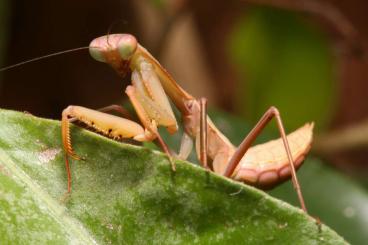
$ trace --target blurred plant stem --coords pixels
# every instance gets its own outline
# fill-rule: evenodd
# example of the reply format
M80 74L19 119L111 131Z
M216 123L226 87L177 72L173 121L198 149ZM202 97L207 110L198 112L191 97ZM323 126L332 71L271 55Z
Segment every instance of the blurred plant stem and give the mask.
M360 123L353 125L349 126L345 128L327 133L320 135L316 138L313 144L313 151L318 154L324 156L333 154L339 152L352 151L350 150L360 149L368 146L368 120L365 120Z
M173 1L160 8L156 8L147 1L135 1L134 3L140 28L143 34L142 39L143 46L147 47L149 51L157 54L156 57L175 79L179 84L196 97L205 97L210 101L211 105L216 105L215 90L213 83L213 78L207 63L200 38L200 34L197 30L196 24L191 13L188 8L185 1Z

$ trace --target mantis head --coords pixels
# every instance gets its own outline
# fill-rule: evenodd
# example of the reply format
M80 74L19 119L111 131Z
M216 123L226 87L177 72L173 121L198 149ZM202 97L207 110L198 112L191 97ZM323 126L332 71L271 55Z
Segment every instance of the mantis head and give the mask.
M96 60L102 62L110 64L119 74L124 75L128 69L129 62L132 57L135 53L137 49L138 43L136 39L133 35L127 34L111 34L102 36L95 39L90 43L89 48L90 55Z

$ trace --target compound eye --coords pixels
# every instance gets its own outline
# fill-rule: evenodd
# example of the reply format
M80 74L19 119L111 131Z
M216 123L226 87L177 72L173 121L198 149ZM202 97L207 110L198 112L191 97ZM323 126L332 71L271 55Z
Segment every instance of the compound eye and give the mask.
M135 37L129 34L124 34L119 41L119 43L117 47L120 55L123 60L129 60L135 52L137 48L137 41Z
M98 37L91 41L91 42L89 45L89 52L92 57L97 61L106 63L107 62L105 57L104 54L106 38L102 37Z
M107 63L106 59L104 55L104 53L100 48L96 47L90 45L89 48L89 52L92 57L93 58L98 61L101 62Z

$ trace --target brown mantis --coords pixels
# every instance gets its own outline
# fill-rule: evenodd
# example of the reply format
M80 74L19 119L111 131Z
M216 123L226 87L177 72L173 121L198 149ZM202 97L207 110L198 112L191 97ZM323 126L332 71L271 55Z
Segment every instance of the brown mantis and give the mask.
M86 124L102 134L115 139L131 138L139 142L157 140L164 151L169 157L174 172L175 166L171 155L181 159L186 159L192 150L194 139L197 155L203 167L216 173L264 189L268 189L286 180L291 177L299 199L302 209L307 212L304 201L296 175L296 170L302 163L311 146L313 130L313 123L307 124L287 136L285 132L279 112L274 106L269 109L237 148L218 130L207 115L207 104L205 98L196 99L180 87L170 75L150 53L139 44L134 36L127 34L111 34L94 39L89 46L90 55L98 61L107 63L113 67L119 75L124 76L131 71L132 85L128 86L125 91L137 114L141 124L129 119L104 113L111 110L117 110L121 112L124 109L114 106L110 106L98 111L78 106L69 106L62 112L62 139L65 152L65 158L68 181L68 189L67 193L71 193L71 176L68 156L78 160L82 159L73 151L70 135L70 123L77 120ZM178 154L172 154L158 132L158 126L165 126L170 133L175 133L178 129L178 124L170 104L169 98L181 113L184 131L179 152ZM263 129L272 118L276 119L281 138L254 147L250 146ZM60 54L62 52L46 56L47 57ZM213 164L209 164L207 158L211 160ZM11 66L0 70L4 70L15 66ZM71 51L79 50L83 47Z
M151 56L147 50L140 46L134 36L127 34L111 34L94 39L90 45L90 54L95 60L110 64L123 77L130 71L132 84L126 88L126 92L143 126L134 121L78 106L70 106L63 111L62 118L62 131L63 143L66 154L66 166L68 174L68 192L71 192L71 179L68 158L81 159L73 150L70 138L69 124L71 120L79 120L94 128L98 131L112 138L131 138L138 141L150 141L157 139L165 152L170 156L170 151L160 136L157 129L160 126L165 126L170 133L175 133L179 127L169 102L168 96L182 115L184 132L178 158L186 159L192 148L194 138L196 151L202 165L218 174L264 189L270 188L291 177L299 199L302 209L307 212L296 175L295 170L300 166L311 146L313 123L306 125L286 136L279 112L275 107L271 107L264 115L238 148L234 147L230 142L215 126L207 115L205 98L196 99L181 88L155 58ZM252 143L267 124L272 118L276 119L281 138L264 144L251 147ZM212 168L208 163L207 158L212 159ZM173 171L176 165L171 161Z

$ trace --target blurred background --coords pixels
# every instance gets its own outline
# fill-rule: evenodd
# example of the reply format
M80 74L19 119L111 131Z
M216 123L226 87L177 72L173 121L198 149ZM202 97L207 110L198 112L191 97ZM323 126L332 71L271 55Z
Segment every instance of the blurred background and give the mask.
M362 0L341 1L287 0L230 0L226 1L160 0L90 1L0 0L0 63L2 67L47 54L77 47L87 46L92 39L108 33L130 33L136 36L141 44L149 50L173 76L181 86L196 97L207 96L211 107L235 115L238 123L228 124L234 134L244 136L239 122L245 122L245 129L254 124L272 104L280 109L287 131L293 130L307 122L314 121L316 125L316 138L312 149L314 158L323 165L328 165L328 175L332 170L341 186L340 177L348 181L341 190L356 193L359 197L327 217L332 227L341 232L349 241L360 242L368 239L364 232L368 233L368 203L362 201L355 210L357 200L368 200L366 192L368 185L368 74L367 17L368 3ZM112 104L122 104L127 100L124 91L129 82L129 77L122 81L110 67L92 60L87 51L80 51L32 63L0 73L0 107L10 109L30 112L35 115L59 120L62 109L71 104L97 108ZM305 182L315 182L325 186L327 190L323 195L336 189L335 182L325 185L321 172L326 171L317 168ZM273 124L268 129L268 134L277 135ZM316 204L315 211L324 220L324 213L318 213L321 207ZM326 206L335 201L335 197L326 198ZM345 223L354 228L358 234L346 228ZM310 199L315 199L317 194L312 193ZM233 142L241 141L234 136ZM353 189L342 189L351 185ZM352 217L357 219L347 222Z

